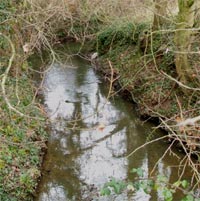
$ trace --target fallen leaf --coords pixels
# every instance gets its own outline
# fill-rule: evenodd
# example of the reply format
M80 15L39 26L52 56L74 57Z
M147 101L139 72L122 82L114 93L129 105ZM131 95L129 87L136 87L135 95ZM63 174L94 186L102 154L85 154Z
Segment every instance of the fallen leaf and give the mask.
M127 187L127 191L128 190L133 192L135 190L133 186L134 185L129 184Z
M25 43L25 45L23 45L23 49L24 53L28 53L30 50L30 44L29 43Z
M98 127L97 125L97 129L100 131L103 131L105 127L106 126L102 123L99 123Z

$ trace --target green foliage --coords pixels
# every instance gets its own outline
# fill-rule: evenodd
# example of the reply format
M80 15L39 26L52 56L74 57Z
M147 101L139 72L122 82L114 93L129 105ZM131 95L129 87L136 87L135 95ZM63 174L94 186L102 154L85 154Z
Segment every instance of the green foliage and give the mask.
M136 173L139 177L143 177L144 171L142 168L133 168L131 171L131 173Z
M128 22L130 23L115 24L111 24L113 25L109 26L99 33L97 37L97 42L98 48L97 48L100 54L104 54L112 48L113 50L115 47L119 47L124 45L137 44L140 35L147 27L147 25L145 24L140 24L136 25L132 23Z
M118 181L113 178L111 181L105 184L100 193L104 196L105 195L110 195L113 191L116 194L120 194L125 188L128 185L124 184L126 183L122 181Z
M46 140L47 135L44 129L44 124L45 122L38 119L32 119L24 117L19 116L15 113L9 110L7 106L4 101L3 97L0 98L1 113L0 130L0 198L3 200L12 200L16 201L21 200L31 200L31 195L34 191L37 184L37 178L41 175L38 169L41 162L41 156L40 158L41 148L46 145L44 144ZM28 76L24 74L24 75L17 78L18 80L18 97L17 99L15 88L16 82L16 78L8 78L6 85L6 91L9 96L10 102L17 108L28 115L33 116L40 118L41 114L36 104L31 104L34 95L31 83Z
M173 193L174 191L172 189L164 188L162 192L163 196L165 200L166 201L172 201L173 199Z
M105 184L101 191L101 195L103 196L107 196L111 194L112 193L118 194L123 193L121 192L125 190L132 191L136 191L143 190L146 194L150 194L153 191L160 191L165 201L173 201L173 197L176 192L177 189L182 189L185 193L189 186L189 182L186 180L179 180L171 184L168 183L168 179L166 176L162 175L157 175L156 177L152 178L143 178L144 174L144 170L140 168L132 168L131 173L135 174L139 177L132 182L116 181L114 178L109 182ZM188 191L187 196L183 197L181 201L199 201L200 199L199 198L195 198L194 194Z
M3 23L11 17L11 14L15 13L16 9L15 4L12 0L2 0L4 1L0 1L0 23L2 23L0 27L0 32L10 32L10 31L12 27L13 26L9 23L5 23L7 24ZM0 39L0 48L1 46L1 42L2 42Z
M192 0L179 0L178 2L179 6L179 10L180 9L184 10L185 7L191 7L194 3L196 1Z
M188 195L181 200L182 201L200 201L200 198L194 198L194 196L193 196L190 194Z
M31 195L34 191L37 184L37 179L40 175L38 171L39 166L41 163L40 153L46 139L46 133L42 128L45 122L38 119L32 119L20 116L9 110L9 109L1 93L0 100L0 167L0 200L7 201L13 200L11 201L26 200L24 201L32 200ZM41 116L40 110L38 109L37 104L33 103L34 92L32 83L28 74L26 74L28 68L24 69L22 74L20 69L18 69L19 73L17 77L11 76L10 71L6 81L5 88L7 97L12 105L26 115L33 116L40 118ZM13 34L14 27L16 24L12 15L17 11L17 5L22 1L13 1L5 0L0 2L0 23L1 21L0 31L11 38L15 37ZM0 51L3 53L0 59L1 68L0 69L0 73L3 74L7 67L10 56L10 47L7 41L0 35ZM17 56L14 62L15 64L20 63L23 57ZM15 75L15 69L20 66L14 65L13 64L12 69ZM17 51L17 41L14 41L13 44Z

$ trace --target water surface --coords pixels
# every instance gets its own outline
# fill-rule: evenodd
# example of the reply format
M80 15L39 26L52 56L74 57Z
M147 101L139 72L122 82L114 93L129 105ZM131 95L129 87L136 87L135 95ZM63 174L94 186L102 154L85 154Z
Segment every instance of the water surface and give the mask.
M163 200L160 192L153 193L148 195L141 191L132 194L126 193L117 196L105 197L98 196L101 187L112 177L122 180L134 180L134 175L130 173L131 169L140 167L145 170L144 178L149 176L157 160L158 164L155 170L155 174L164 174L169 177L169 182L174 182L177 178L178 171L177 164L177 158L167 155L164 159L160 158L164 153L168 145L162 141L150 145L143 148L133 155L127 158L126 156L136 148L146 142L148 136L152 131L152 125L149 123L143 123L136 115L134 106L130 103L117 96L107 99L109 84L103 81L97 76L89 63L80 58L75 57L72 62L65 64L54 63L47 72L44 81L43 88L45 108L51 120L49 141L48 144L48 151L44 161L44 169L42 178L39 187L39 192L36 201L63 201L70 200L75 201L104 200L137 200L141 201L156 200ZM154 135L159 136L163 134L158 130Z

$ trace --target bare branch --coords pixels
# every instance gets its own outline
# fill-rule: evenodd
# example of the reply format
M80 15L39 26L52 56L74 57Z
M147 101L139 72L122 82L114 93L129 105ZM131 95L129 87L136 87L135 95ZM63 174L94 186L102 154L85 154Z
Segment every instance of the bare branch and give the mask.
M200 121L200 116L196 116L198 117L190 118L189 118L185 120L178 123L177 126L183 126L192 125L196 125L194 124L198 121Z
M180 86L187 89L196 91L200 91L200 88L196 88L190 87L186 85L174 78L164 72L165 71L160 71L160 72L171 80L175 82Z
M6 70L3 75L1 85L2 90L3 94L5 100L7 105L8 105L8 108L19 114L21 116L25 116L25 115L12 106L6 94L5 84L10 70L14 59L15 58L15 54L16 54L14 45L8 36L4 35L5 34L0 33L0 36L2 36L8 41L10 45L12 50L12 54L9 60L8 66Z

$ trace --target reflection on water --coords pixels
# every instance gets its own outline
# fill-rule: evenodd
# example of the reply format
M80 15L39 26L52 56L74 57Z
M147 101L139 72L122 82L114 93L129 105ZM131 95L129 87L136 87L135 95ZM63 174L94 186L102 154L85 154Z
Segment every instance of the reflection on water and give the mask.
M35 201L50 201L83 200L87 201L92 200L139 200L143 201L154 200L163 200L159 192L150 196L141 191L131 195L124 193L122 195L111 197L103 197L99 196L99 189L111 178L134 180L134 176L129 172L133 168L142 167L145 171L144 177L148 177L155 164L168 146L161 142L148 146L139 151L134 155L127 159L126 155L145 142L147 135L151 130L150 124L142 124L135 114L131 104L123 101L118 97L112 100L106 100L108 89L105 83L101 83L99 79L90 66L83 59L76 58L74 62L74 66L54 64L47 73L44 82L44 96L46 109L51 119L50 134L48 148L48 152L45 159L44 168L44 173L39 188L39 194ZM174 158L167 157L160 160L156 169L158 173L168 175L170 182L177 178L177 169L170 167L176 165Z

